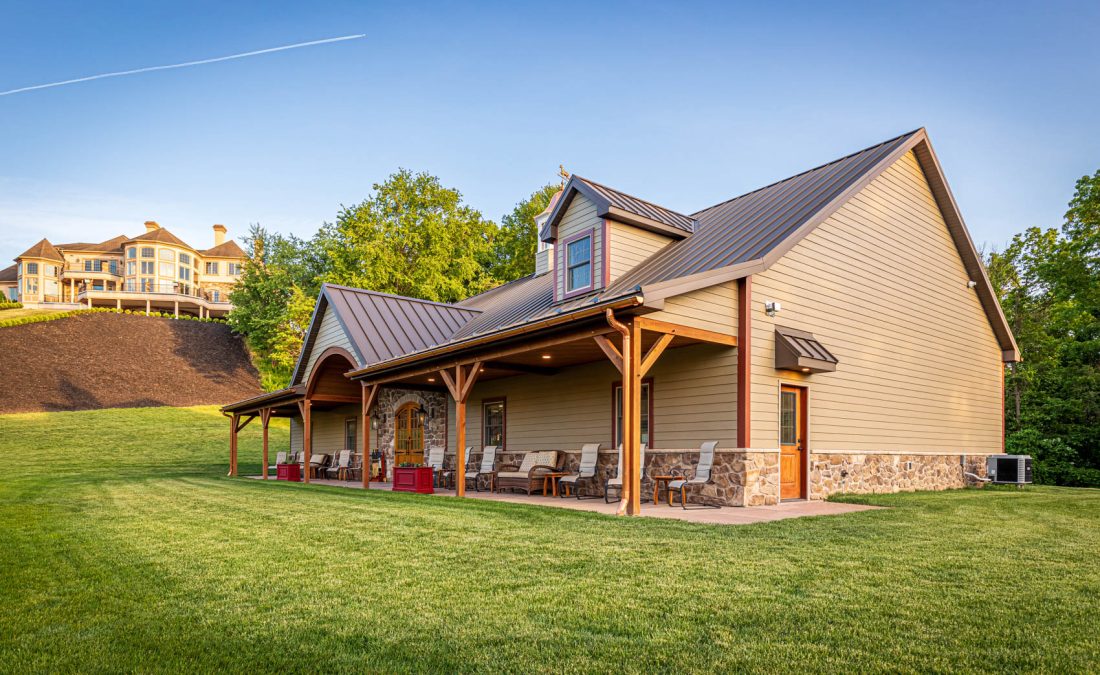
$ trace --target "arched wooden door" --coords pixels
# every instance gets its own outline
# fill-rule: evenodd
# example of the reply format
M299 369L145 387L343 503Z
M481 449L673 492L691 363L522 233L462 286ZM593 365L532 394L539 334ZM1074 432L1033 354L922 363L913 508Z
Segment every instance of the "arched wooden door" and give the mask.
M395 451L394 466L399 466L403 463L423 464L424 458L424 430L419 414L419 407L417 403L410 402L402 406L397 412L395 418Z

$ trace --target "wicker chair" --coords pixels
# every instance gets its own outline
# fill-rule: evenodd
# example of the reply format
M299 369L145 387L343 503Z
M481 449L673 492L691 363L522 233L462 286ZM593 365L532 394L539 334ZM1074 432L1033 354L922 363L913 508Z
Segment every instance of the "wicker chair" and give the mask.
M687 509L687 494L689 489L700 487L710 482L715 450L717 446L718 441L709 441L702 444L699 451L699 460L696 466L694 476L690 479L679 479L668 482L668 505L673 506L673 494L679 491L681 508ZM699 508L721 508L717 505L710 505L700 502Z
M622 476L623 462L623 446L619 443L618 450L618 458L615 476L608 479L604 485L604 495L605 503L611 503L609 492L612 490L617 490L619 494L619 499L615 501L621 500L623 480ZM640 450L641 472L642 478L645 474L646 444L642 444Z
M597 482L596 472L600 443L587 444L582 447L578 473L561 477L559 481L559 496L564 497L570 493L578 499L581 499L580 489L581 483L589 485ZM598 498L598 495L586 495L585 498Z
M476 472L466 474L467 488L472 480L475 491L481 492L481 478L489 478L489 491L494 490L494 485L496 473L495 466L498 446L484 446L480 468Z
M561 452L556 451L527 452L519 465L505 465L498 470L496 476L496 491L502 491L506 489L523 489L529 496L533 491L542 489L545 474L558 470Z

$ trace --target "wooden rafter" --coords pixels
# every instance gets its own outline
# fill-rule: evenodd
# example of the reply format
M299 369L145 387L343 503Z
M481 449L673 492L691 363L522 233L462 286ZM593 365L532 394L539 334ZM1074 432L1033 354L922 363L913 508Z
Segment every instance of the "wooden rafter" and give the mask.
M727 346L737 346L738 341L736 337L719 332L696 328L644 317L636 317L635 321L641 330L673 335Z
M615 345L603 335L592 336L595 342L621 374L623 370L623 355Z
M511 371L521 373L549 376L556 374L559 370L558 368L532 365L511 363L499 361L488 361L483 365L487 368L497 370Z
M663 352L675 338L673 334L666 333L661 335L655 343L650 348L642 360L640 367L640 374L643 378L656 362Z

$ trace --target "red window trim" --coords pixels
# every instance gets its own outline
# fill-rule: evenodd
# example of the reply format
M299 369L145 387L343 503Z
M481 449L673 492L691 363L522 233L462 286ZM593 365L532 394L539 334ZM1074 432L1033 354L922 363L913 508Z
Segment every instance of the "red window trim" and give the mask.
M591 228L580 232L564 240L561 244L562 266L562 300L593 292L597 288L596 271L595 228ZM568 290L569 276L568 251L569 245L586 237L589 237L590 251L590 281L588 285L572 290Z
M506 451L507 437L507 397L494 397L496 398L482 399L481 404L481 426L482 424L481 434L482 446L487 445L485 434L486 426L485 407L490 404L499 403L503 404L502 419L501 445L498 450L500 453Z
M654 408L655 388L652 376L642 379L643 386L648 384L650 393L647 407L647 411L649 420L649 436L647 447L654 448ZM611 448L618 448L616 407L616 390L622 386L622 381L618 380L611 383L611 437L612 441Z

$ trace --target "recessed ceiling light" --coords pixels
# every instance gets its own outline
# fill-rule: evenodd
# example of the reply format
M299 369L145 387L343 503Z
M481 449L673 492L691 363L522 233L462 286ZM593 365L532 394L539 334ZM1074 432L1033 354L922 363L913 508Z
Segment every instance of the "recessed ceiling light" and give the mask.
M433 377L429 377L427 378L428 382L434 382L437 380Z
M542 359L547 360L551 359L553 357L549 354L542 354L541 357Z
M809 373L811 368L805 367L803 369L802 367L802 372L807 373Z

